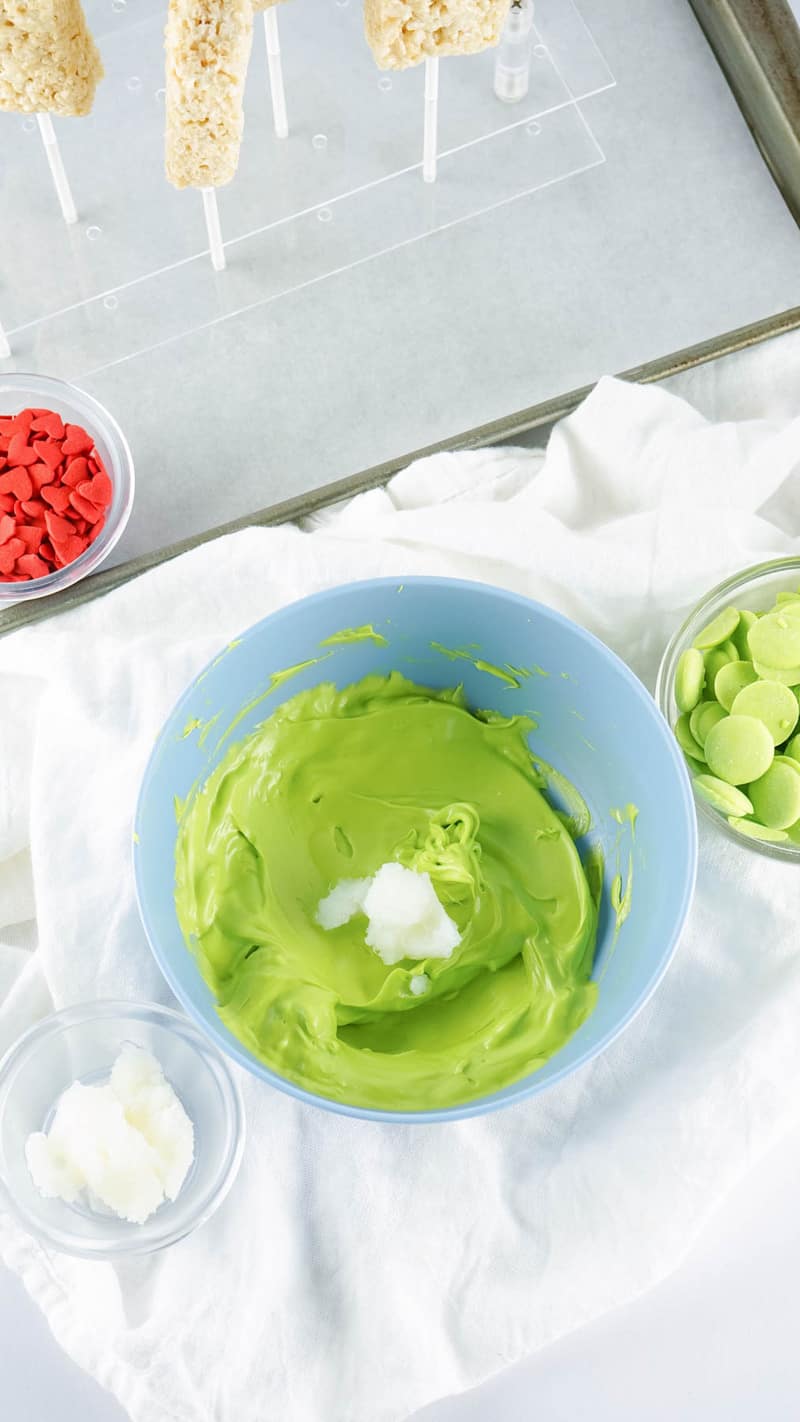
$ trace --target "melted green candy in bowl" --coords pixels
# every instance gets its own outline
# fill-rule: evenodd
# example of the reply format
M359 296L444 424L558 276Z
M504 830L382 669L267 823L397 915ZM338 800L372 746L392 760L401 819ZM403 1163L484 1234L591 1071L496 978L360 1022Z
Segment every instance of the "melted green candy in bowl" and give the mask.
M673 728L687 760L697 793L743 835L767 843L800 844L800 736L795 734L800 716L800 592L781 591L768 611L762 613L726 606L696 635L693 645L682 652L675 671L674 696L680 714Z
M559 1050L592 1011L598 988L590 979L596 938L596 909L580 857L567 829L545 799L528 744L529 718L470 711L461 689L429 690L396 674L370 677L341 690L327 683L296 694L227 754L181 816L176 853L176 906L181 927L219 1004L222 1019L244 1044L277 1072L316 1093L355 1105L395 1109L448 1106L497 1090L531 1071ZM339 885L368 880L389 864L428 875L441 908L454 926L449 955L386 960L367 942L369 929L357 892L347 921L326 919L319 909Z

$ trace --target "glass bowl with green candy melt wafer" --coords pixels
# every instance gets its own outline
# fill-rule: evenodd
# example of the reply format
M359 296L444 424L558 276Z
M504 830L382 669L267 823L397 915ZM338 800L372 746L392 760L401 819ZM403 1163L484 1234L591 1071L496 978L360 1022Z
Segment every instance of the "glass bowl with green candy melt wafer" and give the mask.
M800 863L800 556L752 566L718 585L701 600L673 636L661 662L655 696L678 741L691 774L696 801L702 813L740 843L775 858Z

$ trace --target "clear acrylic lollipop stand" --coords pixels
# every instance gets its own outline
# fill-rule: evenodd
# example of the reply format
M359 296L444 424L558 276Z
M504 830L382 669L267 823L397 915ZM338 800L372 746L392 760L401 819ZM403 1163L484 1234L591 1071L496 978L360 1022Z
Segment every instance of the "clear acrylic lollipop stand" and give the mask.
M216 273L225 270L226 263L216 193L214 188L209 187L201 189L206 226L209 242L209 249L212 267Z
M437 172L438 120L439 59L435 57L426 60L424 68L425 82L424 111L423 174L424 181L431 183L435 181Z
M271 85L265 85L263 59L255 50L248 75L245 135L237 177L224 190L224 251L213 191L203 195L208 237L198 201L171 188L163 176L163 3L147 0L119 8L100 0L87 0L87 16L102 50L106 73L89 118L60 121L59 133L66 170L81 198L80 222L69 231L52 217L52 197L43 191L28 149L32 133L19 116L0 114L0 147L11 161L0 165L0 205L20 218L3 233L3 320L16 362L75 379L217 322L380 255L429 238L605 161L580 108L582 98L614 85L613 77L571 0L536 0L529 92L515 108L494 94L495 52L443 60L389 75L378 71L364 39L361 7L349 0L301 0L281 6L281 46L277 46L275 9L266 10ZM290 137L280 138L287 99L293 115ZM64 204L70 191L52 169ZM48 158L59 167L58 150L47 145Z
M214 192L177 191L164 179L164 0L83 0L106 70L90 117L56 121L64 169L78 201L78 222L63 222L40 151L36 118L0 113L0 211L15 214L0 238L0 311L9 347L0 344L0 371L37 371L79 383L115 413L130 440L140 470L136 506L117 560L170 543L517 409L571 384L549 346L548 324L569 341L569 322L548 321L535 279L543 251L560 254L606 159L592 128L595 112L618 109L612 74L572 0L535 0L527 95L513 105L495 94L496 49L431 65L427 66L390 73L378 71L364 36L360 0L290 0L280 7L280 65L289 136L283 130L275 43L266 50L258 15L245 96L245 134L235 181Z
M50 114L40 112L37 116L37 123L64 221L69 225L76 223L78 216L67 175L64 166L58 141Z
M287 138L289 131L281 55L277 6L273 5L263 12L263 18L274 129L276 137Z

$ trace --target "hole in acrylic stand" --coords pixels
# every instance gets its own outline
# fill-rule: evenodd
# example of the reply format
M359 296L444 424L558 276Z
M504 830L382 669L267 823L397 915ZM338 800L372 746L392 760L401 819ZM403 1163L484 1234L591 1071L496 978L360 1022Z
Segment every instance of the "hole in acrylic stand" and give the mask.
M109 311L113 311L117 309L119 304L118 299L115 295L110 294L104 298L103 303L104 308Z
M536 44L533 48L532 54L539 59L547 57L548 53L547 47L543 44Z
M89 241L95 241L102 235L102 230L99 226L91 225L86 230L86 236Z
M541 124L536 120L531 120L525 127L525 132L531 136L537 136L541 131Z
M166 92L165 88L160 88L155 91L155 97L157 102L161 103L165 102Z
M126 0L112 0L111 8L114 13L121 14L126 10Z
M383 92L389 92L392 88L392 79L388 76L382 76L378 81L378 88Z
M336 6L339 8L344 8L348 6L350 0L336 0Z
M36 127L36 121L32 118L26 118L21 125L24 132L29 133L35 131Z
M327 207L324 207L319 209L317 216L319 221L327 223L331 221L333 215L331 209Z
M318 151L322 151L326 149L328 141L326 135L321 133L313 135L312 139L312 147Z
M126 82L126 87L130 93L137 93L141 91L142 87L142 81L139 76L133 75Z

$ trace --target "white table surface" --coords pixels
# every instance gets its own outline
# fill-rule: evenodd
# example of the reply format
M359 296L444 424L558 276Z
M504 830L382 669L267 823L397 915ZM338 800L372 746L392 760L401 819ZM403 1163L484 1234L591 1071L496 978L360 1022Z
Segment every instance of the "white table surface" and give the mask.
M414 1422L574 1422L742 1422L793 1422L799 1411L800 1366L793 1284L800 1271L800 1226L797 1207L797 1183L800 1176L800 1126L750 1174L711 1221L699 1243L676 1274L637 1301L577 1331L471 1393L438 1403L415 1415ZM16 1279L3 1270L0 1274L0 1414L10 1422L122 1422L126 1417L115 1402L57 1350L44 1322Z

